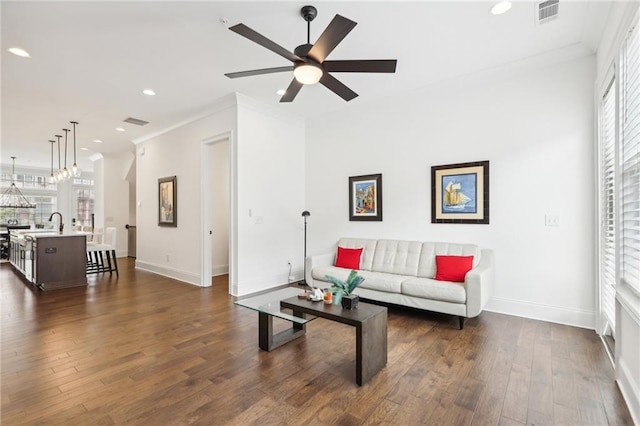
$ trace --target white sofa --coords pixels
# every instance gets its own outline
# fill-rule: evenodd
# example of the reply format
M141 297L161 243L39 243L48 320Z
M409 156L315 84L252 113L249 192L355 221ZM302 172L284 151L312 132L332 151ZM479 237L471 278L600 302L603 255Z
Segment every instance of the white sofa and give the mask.
M364 299L459 316L460 329L463 329L464 319L478 316L491 295L493 286L493 252L471 244L462 244L389 240L341 238L336 246L346 248L363 248L359 274L366 279L354 292ZM306 282L315 287L327 288L331 285L324 277L328 275L344 280L352 270L334 266L336 254L335 252L308 257L306 261ZM464 283L434 280L436 272L436 255L473 256L472 269L466 274Z

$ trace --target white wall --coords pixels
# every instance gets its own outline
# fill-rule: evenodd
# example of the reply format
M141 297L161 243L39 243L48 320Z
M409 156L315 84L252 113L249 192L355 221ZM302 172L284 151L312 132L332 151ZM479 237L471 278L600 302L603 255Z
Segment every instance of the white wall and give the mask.
M305 128L302 120L275 112L271 107L253 102L244 97L240 97L238 112L238 162L237 173L238 195L237 216L238 238L238 288L235 294L241 295L288 283L288 261L295 267L294 273L298 278L302 278L303 258L303 223L301 214L305 207L304 159L305 145Z
M164 275L196 285L200 285L201 254L200 243L201 238L200 163L201 144L204 139L229 131L235 133L236 112L235 99L223 99L198 119L178 125L174 128L137 145L136 157L137 165L137 248L136 267ZM158 178L177 176L177 227L158 227Z
M229 178L230 168L230 141L224 141L212 144L210 151L211 155L211 170L210 189L212 193L212 229L213 233L212 250L212 268L213 276L227 274L229 271L229 234L230 182Z
M231 187L236 189L237 199L231 198L232 224L230 239L236 241L235 252L236 272L231 264L231 292L235 295L247 294L286 283L288 274L287 261L292 260L302 267L302 246L301 221L297 219L304 207L304 124L295 118L277 113L270 107L250 100L240 95L216 101L211 111L192 121L138 144L137 161L138 228L137 267L198 285L201 281L201 253L200 240L202 235L201 224L201 146L203 141L227 132L231 133ZM157 178L177 175L178 189L177 199L178 228L157 227Z
M530 71L502 69L476 78L460 79L399 97L369 103L310 121L307 132L307 201L312 215L309 222L309 254L332 251L338 238L342 236L474 243L495 250L495 292L487 309L586 327L594 327L594 228L593 85L595 73L595 58L588 56ZM490 225L430 224L430 166L482 160L490 160ZM383 173L383 222L348 222L348 178L353 175ZM560 215L560 227L545 227L545 214Z
M112 227L116 228L116 256L126 258L128 245L126 225L129 220L129 184L127 177L135 158L130 151L118 154L103 154L101 158L94 161L95 179L95 203L94 207L95 215L95 226L105 228Z

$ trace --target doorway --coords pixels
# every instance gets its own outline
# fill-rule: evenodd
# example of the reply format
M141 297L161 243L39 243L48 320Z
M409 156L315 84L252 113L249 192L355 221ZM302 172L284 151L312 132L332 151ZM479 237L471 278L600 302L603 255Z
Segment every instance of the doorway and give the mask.
M234 249L235 245L234 214L235 187L234 182L234 157L233 140L230 132L208 138L202 141L201 158L201 204L202 208L201 223L201 287L208 287L212 285L213 277L218 276L228 275L228 285L229 293L233 294L235 271L235 262Z

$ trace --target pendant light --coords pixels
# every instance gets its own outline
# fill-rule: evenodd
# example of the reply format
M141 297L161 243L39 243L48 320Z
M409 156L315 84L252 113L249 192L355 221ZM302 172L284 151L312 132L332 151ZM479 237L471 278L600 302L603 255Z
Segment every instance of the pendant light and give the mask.
M74 161L73 165L71 169L71 175L75 177L76 177L80 176L81 172L81 170L78 166L76 156L77 158L76 139L76 125L80 123L74 121L70 121L71 124L73 124L73 137Z
M12 181L10 187L4 192L0 198L0 207L5 208L34 208L37 206L31 203L20 191L15 184L15 161L16 157L12 156L13 165L12 168Z
M62 170L63 180L66 181L70 178L71 174L67 168L67 139L68 133L71 129L62 129L65 133L65 147L64 160L65 158L64 165L64 169Z
M49 179L49 183L52 184L56 183L56 179L54 175L53 168L53 159L54 151L53 145L57 142L54 140L49 140L49 141L51 145L51 173Z
M58 153L58 170L56 171L55 178L57 182L62 182L63 178L62 175L60 155L60 141L61 135L54 135L57 139Z

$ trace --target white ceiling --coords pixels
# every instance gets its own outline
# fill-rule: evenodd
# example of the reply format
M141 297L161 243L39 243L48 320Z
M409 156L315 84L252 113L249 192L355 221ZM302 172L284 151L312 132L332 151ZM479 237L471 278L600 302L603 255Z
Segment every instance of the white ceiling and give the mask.
M495 17L488 12L493 2L336 2L314 1L319 14L311 26L312 43L337 13L359 23L327 59L398 59L396 74L333 74L361 96L348 103L319 84L304 87L292 104L280 104L276 89L287 87L292 77L290 72L230 80L223 73L289 65L285 59L226 29L241 22L290 50L306 42L306 25L298 11L307 1L212 2L174 2L152 1L130 2L53 1L41 2L1 2L2 70L2 164L10 164L10 156L17 156L16 165L50 167L50 140L73 120L77 121L78 160L83 169L93 169L89 156L95 153L114 153L135 148L131 141L155 132L197 114L216 100L235 91L307 119L384 97L574 46L595 51L609 11L609 2L582 2L561 0L559 19L540 26L535 23L535 2L516 2L507 14ZM30 52L32 58L19 58L6 50L16 45ZM151 122L143 127L121 122L130 116ZM153 88L158 95L150 98L140 92L145 88ZM124 134L113 130L119 126L126 128ZM93 143L94 138L105 141L101 144Z

